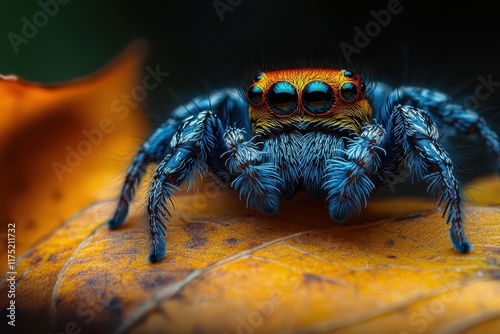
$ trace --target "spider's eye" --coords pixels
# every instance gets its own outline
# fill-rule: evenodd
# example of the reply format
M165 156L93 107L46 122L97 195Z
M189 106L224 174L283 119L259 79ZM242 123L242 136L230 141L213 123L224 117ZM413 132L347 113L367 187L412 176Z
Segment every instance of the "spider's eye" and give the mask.
M277 82L270 87L267 99L269 106L273 112L279 115L285 115L290 114L296 109L298 102L298 96L296 91L293 85L288 82L283 81Z
M357 90L356 86L352 83L351 82L347 82L343 84L341 88L341 93L342 97L346 99L346 100L350 100L354 99L357 95Z
M360 84L361 92L363 92L363 94L366 90L366 85L364 81L361 81Z
M263 92L261 88L257 86L251 86L247 94L249 102L253 104L258 104L262 102L263 94Z
M302 96L303 106L310 112L316 114L320 114L324 113L329 110L332 106L334 101L334 96L333 91L331 87L325 83L321 81L313 81L308 83L304 89Z
M353 73L352 72L348 70L344 70L343 76L344 75L346 77L351 78L353 77Z

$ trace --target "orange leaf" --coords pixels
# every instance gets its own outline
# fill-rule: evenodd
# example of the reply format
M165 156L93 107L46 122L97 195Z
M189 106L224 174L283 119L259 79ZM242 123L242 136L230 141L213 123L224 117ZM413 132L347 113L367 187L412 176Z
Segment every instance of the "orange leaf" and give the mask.
M468 234L475 248L469 255L460 254L452 249L444 220L429 200L408 198L372 200L367 209L347 227L332 223L322 202L309 199L302 195L283 203L277 216L267 217L248 211L234 192L214 190L209 183L202 183L201 192L176 195L176 210L167 235L168 250L164 260L154 265L147 262L148 242L144 229L143 196L138 199L128 219L120 230L110 232L105 224L114 209L114 203L104 202L97 203L66 222L25 254L17 266L19 280L16 293L17 328L27 332L35 321L39 332L146 333L330 333L392 332L396 333L449 332L491 333L500 325L500 240L499 209L495 207L468 207L472 216L467 225ZM0 296L6 295L6 285L2 284ZM0 308L4 311L7 305L2 302Z
M123 108L124 104L120 100L122 94L130 94L131 90L141 82L145 45L142 41L130 46L125 52L102 71L89 77L72 82L56 85L46 85L29 83L12 76L0 76L0 218L3 228L0 232L3 240L7 239L7 223L15 223L18 234L16 241L16 251L18 255L74 213L97 199L107 198L118 189L107 186L109 180L118 181L120 173L125 170L129 159L147 128L144 116L140 106ZM1 258L6 258L6 243L2 242L0 250ZM5 270L8 261L1 261L0 269Z

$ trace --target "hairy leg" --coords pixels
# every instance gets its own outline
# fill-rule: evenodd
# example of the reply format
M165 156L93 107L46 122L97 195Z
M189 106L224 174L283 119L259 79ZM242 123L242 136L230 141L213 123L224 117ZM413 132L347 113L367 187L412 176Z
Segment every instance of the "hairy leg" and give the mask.
M389 96L388 101L388 108L392 109L396 106L400 104L412 106L423 110L431 115L439 122L451 127L461 134L470 135L477 135L484 143L497 162L498 173L500 174L500 146L497 135L489 126L483 117L476 112L458 104L452 103L451 98L447 95L441 92L434 90L416 87L400 87L392 92Z
M328 191L329 209L330 215L333 220L341 222L346 220L354 214L360 212L363 201L366 205L367 199L375 187L374 183L371 178L372 174L376 174L381 164L380 155L386 152L381 148L384 144L385 136L385 130L379 125L370 124L364 127L362 132L358 137L349 140L346 151L347 155L346 159L340 157L330 160L327 165L325 177L326 180L324 188Z
M245 100L241 98L236 89L223 89L214 92L208 96L195 99L183 106L178 107L173 111L172 116L157 129L139 149L129 168L119 196L117 207L112 217L108 222L108 226L112 229L117 229L122 225L127 215L130 203L137 187L144 175L147 167L151 163L159 164L171 151L170 142L181 124L191 116L207 110L213 110L221 123L225 125L235 123L248 130L250 126L247 117L248 106ZM225 166L220 160L220 154L208 154L207 161L210 169L216 177L219 182L224 184L229 181L229 176L225 170Z
M193 180L196 176L196 172L203 173L207 170L207 161L214 152L222 152L223 148L219 139L222 138L221 127L217 118L207 110L187 119L183 126L176 132L170 144L171 151L155 169L152 185L149 192L147 209L151 240L151 250L148 260L153 263L162 259L165 253L166 247L164 238L166 226L163 220L168 220L171 215L170 210L173 206L172 197L172 192L185 182Z
M245 131L231 126L224 134L224 138L227 151L222 155L227 157L226 164L228 171L234 178L231 185L234 189L239 190L240 198L246 198L246 206L265 214L273 214L277 212L279 208L279 189L281 185L281 181L276 166L272 163L262 163L263 153L258 147L258 143L254 143L251 138L247 138Z
M112 217L108 222L109 229L116 229L120 227L127 216L130 203L135 193L135 191L146 171L147 166L151 163L159 163L166 155L170 148L169 143L176 131L178 125L167 121L158 128L139 149L129 168L119 196L117 207Z
M429 185L427 190L439 197L439 205L444 204L443 217L447 215L447 224L451 223L450 230L450 235L454 248L458 251L464 253L470 252L472 247L465 235L463 224L464 217L460 187L454 173L453 163L446 152L438 141L439 137L436 125L425 111L409 106L397 106L393 112L389 146L397 146L402 148L405 156L404 163L412 170L412 174L416 175L418 179L426 181Z

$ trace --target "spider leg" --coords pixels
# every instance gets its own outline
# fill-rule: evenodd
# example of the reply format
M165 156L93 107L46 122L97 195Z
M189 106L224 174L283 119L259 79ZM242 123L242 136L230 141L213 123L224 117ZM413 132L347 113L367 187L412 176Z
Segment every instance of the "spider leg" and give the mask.
M259 149L259 143L254 143L251 138L248 141L245 131L241 129L233 127L229 127L224 134L224 138L227 150L222 156L227 156L226 165L229 172L234 178L231 184L232 188L239 190L240 198L245 197L247 207L258 211L265 214L273 214L277 212L279 208L279 199L281 180L277 171L275 164L268 162L262 162L265 153Z
M120 194L117 206L112 217L108 222L109 229L116 229L120 227L128 213L130 203L135 193L135 191L146 171L147 166L151 163L158 163L166 156L169 149L169 143L177 129L178 124L172 124L172 121L168 121L159 127L139 149L127 172Z
M112 218L108 222L109 229L117 229L122 225L128 213L130 203L135 193L136 188L143 177L146 171L147 166L152 163L158 164L171 150L169 143L178 129L185 119L200 112L213 109L217 112L218 118L224 125L228 122L238 122L243 128L249 128L248 122L244 117L247 113L247 106L245 101L241 98L236 90L232 89L223 89L214 92L209 96L196 98L187 104L176 108L172 113L171 117L158 128L139 149L129 168L119 196L118 203ZM229 177L225 170L225 166L218 161L219 157L211 157L209 154L209 167L219 182L223 184L227 182Z
M474 134L481 138L487 148L497 161L497 170L500 175L500 146L497 134L490 128L484 118L474 111L466 108L461 105L452 103L449 96L439 91L415 87L400 87L389 95L389 104L391 109L400 103L413 106L429 112L437 121L451 127L462 134L469 135Z
M451 223L450 230L450 235L454 248L458 251L464 253L470 252L472 247L465 235L463 227L463 218L462 197L459 185L455 176L452 162L448 155L438 141L439 137L436 125L425 111L409 106L403 106L399 105L393 110L391 140L390 145L395 145L401 147L404 153L406 162L418 179L426 181L429 185L427 190L436 195L440 193L439 205L444 202L443 217L447 215L447 224Z
M149 192L147 209L151 240L151 248L148 260L153 263L161 260L165 254L166 246L164 238L166 226L163 220L168 220L171 215L170 210L173 206L172 192L186 181L194 180L196 171L201 174L207 170L207 161L210 166L211 156L220 155L223 142L218 138L222 138L221 126L219 121L211 111L203 111L192 117L188 118L181 128L177 131L170 143L171 151L156 168L153 175L153 181Z
M325 173L325 177L326 181L324 186L328 193L329 207L330 216L333 220L341 222L345 221L355 213L360 213L362 202L367 203L367 199L375 188L374 182L371 179L371 175L377 172L381 164L381 160L379 156L381 151L385 153L382 148L385 137L385 131L381 125L370 124L364 127L362 132L358 137L348 140L346 151L347 159L340 157L328 161Z

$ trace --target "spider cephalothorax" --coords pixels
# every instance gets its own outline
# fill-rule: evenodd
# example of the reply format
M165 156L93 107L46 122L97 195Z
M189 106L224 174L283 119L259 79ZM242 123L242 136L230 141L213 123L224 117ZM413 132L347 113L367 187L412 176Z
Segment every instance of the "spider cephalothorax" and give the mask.
M360 134L362 126L370 121L372 112L369 100L366 95L365 85L360 76L346 70L308 68L304 69L294 69L260 73L248 90L249 114L253 132L258 135L273 132L288 131L295 130L300 131L311 130L348 131Z
M329 172L331 162L336 158L343 158L347 139L360 134L364 125L370 122L372 115L371 105L367 97L365 84L360 76L348 70L317 68L302 68L259 73L247 91L247 98L249 105L249 117L252 127L252 133L257 137L264 147L262 151L267 152L261 161L277 167L280 195L287 198L294 196L299 190L304 190L316 198L327 195L327 188L323 186L325 174ZM269 206L251 202L270 200L262 196L257 196L250 200L250 206L263 206L266 213L273 213L278 209L278 205Z
M147 210L151 241L150 262L159 261L165 254L165 222L170 216L172 191L185 182L193 181L198 173L207 171L217 178L220 184L235 188L246 201L248 207L267 214L278 212L280 198L290 198L299 191L305 191L313 196L327 201L330 215L334 221L344 221L361 210L373 190L393 185L410 175L429 184L428 188L444 205L443 215L447 216L452 244L457 251L466 253L472 250L463 230L462 196L451 159L439 142L439 128L445 126L453 127L460 134L474 134L482 139L498 163L500 159L500 147L497 136L477 113L452 102L448 96L435 90L413 87L403 87L393 90L383 83L375 83L368 93L361 76L348 70L317 68L298 68L260 73L242 97L236 89L225 89L215 92L206 98L198 98L174 111L171 117L154 132L140 148L128 171L114 216L108 223L111 229L118 228L125 219L132 196L149 163L157 163L149 193Z

